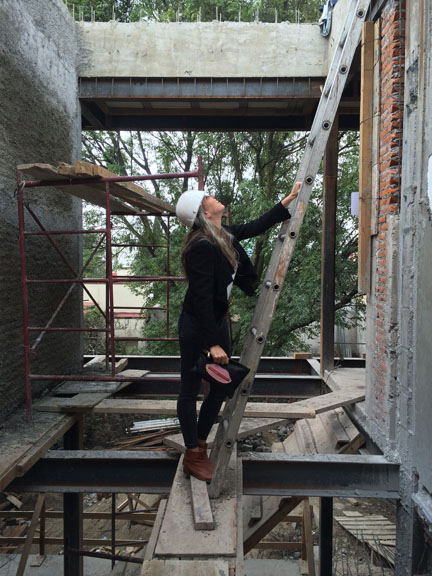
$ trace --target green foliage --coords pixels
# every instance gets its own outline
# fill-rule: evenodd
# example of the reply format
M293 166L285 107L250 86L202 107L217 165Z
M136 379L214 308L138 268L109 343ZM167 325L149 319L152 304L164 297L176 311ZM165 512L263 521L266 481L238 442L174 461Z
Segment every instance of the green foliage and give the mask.
M84 148L88 161L104 164L119 173L184 172L196 167L198 154L202 156L206 178L206 187L216 193L222 202L229 206L232 222L251 221L290 192L305 142L305 135L282 132L233 134L213 133L102 133L88 133L84 135ZM267 355L283 355L304 347L303 339L317 334L320 314L321 270L321 223L322 203L319 175L312 195L264 351ZM350 213L350 194L358 188L358 134L348 133L340 137L337 214L336 297L336 321L343 326L354 325L362 319L364 305L356 290L357 221ZM176 219L156 218L114 217L115 242L147 244L141 247L116 249L114 260L115 266L129 266L134 276L181 276L180 251L185 230ZM166 326L166 312L148 312L145 333L146 337L172 337L177 335L177 321L186 287L185 281L169 281L169 331ZM257 298L249 298L234 287L230 304L233 328L234 353L240 353ZM277 227L263 235L243 243L261 277L266 269L277 232ZM144 296L147 307L167 308L167 281L132 284L132 290ZM147 191L174 204L187 185L182 179L146 182ZM177 343L149 342L145 353L174 354L178 352ZM149 245L166 245L168 229L170 237L170 263L167 259L167 248ZM96 225L97 213L92 216Z
M165 0L64 0L75 17L88 21L92 19L99 21L108 21L114 18L122 22L136 21L140 19L147 21L174 22L179 21L191 22L196 21L210 21L214 20L252 22L257 20L263 22L287 21L292 22L316 22L319 18L318 8L323 0L205 0L173 0L169 2Z

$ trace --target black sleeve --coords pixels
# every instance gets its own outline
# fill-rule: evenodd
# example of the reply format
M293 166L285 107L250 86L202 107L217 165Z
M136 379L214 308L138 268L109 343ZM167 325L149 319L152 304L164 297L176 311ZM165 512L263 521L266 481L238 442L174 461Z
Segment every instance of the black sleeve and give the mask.
M238 240L255 237L264 232L276 224L284 221L290 218L291 216L287 208L284 207L280 201L270 210L257 219L244 224L229 226L228 229Z
M217 255L216 247L208 241L196 241L190 248L186 256L186 265L189 285L188 290L190 294L193 305L194 315L198 320L203 336L203 347L209 347L218 344L216 337L217 327L214 310L215 276L215 271Z

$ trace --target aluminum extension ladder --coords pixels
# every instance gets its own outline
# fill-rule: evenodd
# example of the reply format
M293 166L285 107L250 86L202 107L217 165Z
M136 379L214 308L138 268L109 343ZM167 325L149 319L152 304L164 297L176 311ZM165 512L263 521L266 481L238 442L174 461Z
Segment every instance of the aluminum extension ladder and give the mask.
M351 0L346 19L326 80L296 179L302 183L291 220L282 224L258 299L253 319L239 360L250 368L250 372L232 398L226 404L217 432L210 457L216 468L208 492L211 499L219 497L225 475L257 369L287 271L311 193L313 184L319 168L355 52L361 37L362 28L371 0Z

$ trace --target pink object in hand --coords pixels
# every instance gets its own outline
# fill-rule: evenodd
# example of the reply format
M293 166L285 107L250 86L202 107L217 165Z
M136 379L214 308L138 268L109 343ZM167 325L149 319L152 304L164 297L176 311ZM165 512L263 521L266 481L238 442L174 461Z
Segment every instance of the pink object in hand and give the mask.
M223 384L227 384L231 382L231 378L229 372L224 368L220 365L216 364L207 364L206 369L207 373L218 382Z

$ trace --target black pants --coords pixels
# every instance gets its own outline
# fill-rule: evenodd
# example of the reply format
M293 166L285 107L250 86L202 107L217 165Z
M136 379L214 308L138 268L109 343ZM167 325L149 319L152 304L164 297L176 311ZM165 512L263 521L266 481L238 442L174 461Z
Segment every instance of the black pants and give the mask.
M217 417L226 395L225 391L220 387L214 387L210 385L210 390L203 402L199 415L198 422L196 415L196 403L201 384L201 376L190 372L197 360L203 349L202 333L200 331L195 318L183 310L178 323L181 360L181 383L177 406L177 412L186 448L195 448L198 444L198 439L205 441ZM231 354L231 345L229 327L225 316L218 325L218 343L230 357Z

